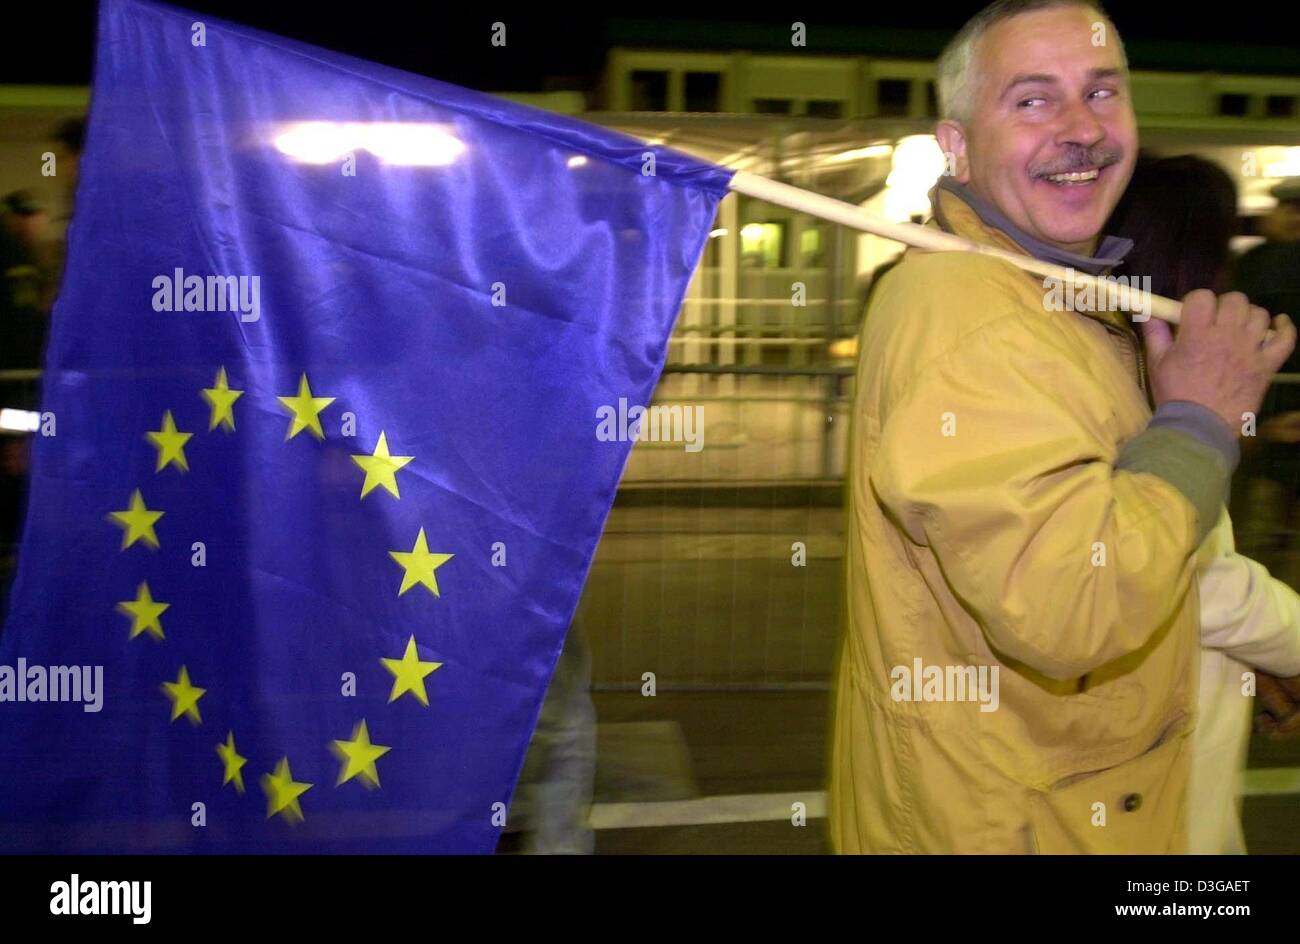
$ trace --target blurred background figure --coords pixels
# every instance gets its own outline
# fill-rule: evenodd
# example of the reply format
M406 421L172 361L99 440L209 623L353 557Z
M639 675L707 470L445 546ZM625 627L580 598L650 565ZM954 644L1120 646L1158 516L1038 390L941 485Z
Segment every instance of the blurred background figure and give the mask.
M1139 160L1129 187L1104 231L1109 234L1133 239L1134 245L1117 274L1152 277L1151 290L1156 294L1179 299L1197 288L1226 291L1230 258L1229 243L1236 232L1237 194L1233 180L1217 163L1195 156L1155 157L1144 153Z
M1243 673L1252 669L1294 672L1295 654L1300 648L1300 596L1257 564L1233 553L1230 544L1203 549L1198 558L1203 645L1200 659L1198 713L1190 788L1189 851L1195 854L1244 854L1247 850L1241 823L1240 775L1247 758L1250 703L1242 688ZM1238 192L1232 179L1218 164L1192 155L1157 158L1142 155L1129 188L1104 231L1135 241L1122 270L1131 277L1150 276L1152 292L1179 300L1198 289L1226 292L1230 277L1230 241L1236 233ZM1277 735L1298 730L1300 715L1293 696L1300 692L1300 678L1277 679L1258 671L1261 729ZM1243 458L1259 459L1258 437L1242 438ZM1239 469L1233 483L1249 482L1250 469Z
M0 369L25 369L38 367L46 331L48 306L52 299L52 281L50 269L49 214L25 191L15 191L0 199L0 304Z
M30 417L37 408L38 380L33 372L40 368L48 327L48 313L55 285L48 213L25 191L14 191L0 199L0 372L23 372L0 383L0 605L4 601L16 562L16 547L19 536L29 452L28 429L24 417Z
M1258 444L1237 475L1242 484L1237 489L1239 504L1250 501L1251 537L1261 545L1255 549L1261 560L1294 585L1300 578L1300 541L1296 541L1300 495L1300 385L1282 378L1273 385L1261 409ZM1244 254L1236 264L1232 287L1274 314L1283 313L1300 318L1300 180L1289 179L1270 190L1278 206L1259 220L1259 231L1266 241ZM1300 375L1300 354L1294 353L1282 369L1283 374Z
M1152 292L1179 300L1195 289L1239 290L1274 314L1287 312L1282 292L1269 290L1267 286L1285 284L1277 251L1288 244L1270 241L1246 254L1234 265L1228 244L1237 231L1237 191L1232 178L1216 163L1191 155L1158 158L1141 156L1132 183L1112 217L1107 232L1134 240L1134 247L1118 274L1152 277ZM1242 460L1233 479L1230 505L1239 551L1262 563L1293 586L1300 575L1288 550L1300 476L1295 443L1300 442L1300 413L1299 386L1279 381L1273 385L1257 420L1257 435L1242 437ZM1260 229L1300 239L1300 212L1281 206ZM1294 355L1282 372L1300 371L1300 359ZM1300 185L1290 183L1300 199Z
M64 180L66 206L72 207L79 173L79 163L84 141L85 129L85 119L78 117L63 120L55 130L54 138L58 145L56 153L58 164L58 176Z
M545 697L512 804L508 824L517 820L523 830L523 851L530 854L593 854L595 834L587 822L594 791L596 740L595 711L591 696L591 660L581 626L575 621L570 628Z
M60 281L65 262L67 242L66 229L73 213L75 192L79 178L79 167L85 132L85 119L77 117L61 121L53 131L56 144L57 177L62 181L63 193L63 205L67 210L58 220L63 237L51 244L50 267L55 276L54 282Z
M64 211L53 221L48 210L27 190L16 190L0 198L0 412L0 466L0 613L4 607L16 562L30 452L31 421L38 409L40 380L36 372L42 369L53 304L66 260L66 227L71 215L85 130L85 118L71 117L60 122L53 130L56 176L62 182Z

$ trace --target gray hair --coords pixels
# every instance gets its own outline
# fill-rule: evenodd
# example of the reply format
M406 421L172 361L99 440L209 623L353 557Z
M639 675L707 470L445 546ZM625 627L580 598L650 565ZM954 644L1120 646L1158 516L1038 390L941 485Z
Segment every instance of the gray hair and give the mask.
M941 118L962 121L968 120L972 112L978 77L974 61L977 44L989 29L998 23L1026 13L1069 7L1082 7L1093 10L1109 23L1117 44L1124 71L1128 69L1127 59L1122 41L1101 4L1092 0L995 0L970 19L944 49L937 62L937 86Z

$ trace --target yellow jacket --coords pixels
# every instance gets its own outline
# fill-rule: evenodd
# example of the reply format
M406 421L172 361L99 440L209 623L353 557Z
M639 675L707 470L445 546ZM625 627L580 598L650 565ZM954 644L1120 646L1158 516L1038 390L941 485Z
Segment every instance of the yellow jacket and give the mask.
M1182 851L1199 642L1194 553L1212 525L1195 501L1159 473L1115 468L1124 445L1145 431L1151 417L1139 339L1126 313L1047 311L1043 279L977 254L909 251L879 287L863 327L851 438L846 543L847 624L838 670L829 808L833 845L840 852L1096 852L1161 853ZM958 195L938 190L935 216L950 232L1024 253L1009 236L986 225ZM1176 432L1156 447L1209 449ZM1206 460L1206 478L1229 474Z

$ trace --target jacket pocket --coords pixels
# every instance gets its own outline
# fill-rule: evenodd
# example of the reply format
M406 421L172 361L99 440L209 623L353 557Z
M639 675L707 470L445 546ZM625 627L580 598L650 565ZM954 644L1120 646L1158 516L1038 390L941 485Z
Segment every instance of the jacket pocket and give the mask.
M1178 721L1154 748L1138 757L1102 771L1081 775L1049 790L1034 792L1030 804L1030 827L1035 851L1042 854L1176 854L1186 852L1186 807L1191 748L1190 725Z

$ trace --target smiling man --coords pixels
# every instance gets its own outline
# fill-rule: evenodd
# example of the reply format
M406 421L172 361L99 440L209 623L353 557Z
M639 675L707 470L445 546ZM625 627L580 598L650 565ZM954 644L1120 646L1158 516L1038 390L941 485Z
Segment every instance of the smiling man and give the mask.
M1195 552L1219 519L1244 413L1256 411L1269 382L1296 342L1292 324L1249 305L1243 295L1189 294L1176 341L1162 321L1145 322L1146 350L1122 311L1048 311L1043 281L994 258L911 250L881 283L864 324L855 399L846 547L848 624L840 660L829 810L835 847L844 852L1174 852L1182 850L1199 630ZM1100 232L1134 170L1137 136L1121 39L1101 8L1079 0L999 0L968 22L939 60L940 140L952 170L932 193L933 224L970 239L1102 275L1122 258L1127 245ZM997 711L984 711L944 683L985 666L998 683ZM928 668L917 686L895 684L918 663Z

